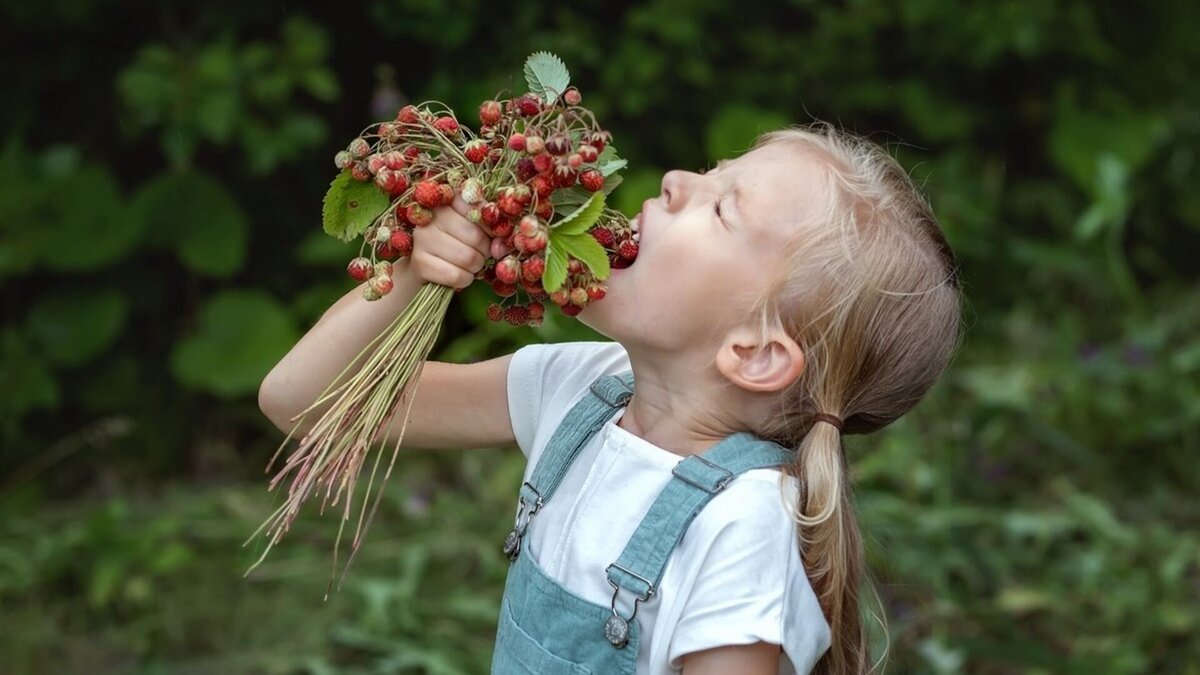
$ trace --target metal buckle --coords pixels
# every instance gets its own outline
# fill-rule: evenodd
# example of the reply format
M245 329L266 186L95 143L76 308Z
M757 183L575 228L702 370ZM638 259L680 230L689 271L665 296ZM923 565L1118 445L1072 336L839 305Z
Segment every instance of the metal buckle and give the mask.
M607 640L616 648L622 648L628 643L629 631L629 623L633 621L636 616L639 603L647 600L655 595L655 590L651 581L613 562L606 569L606 573L610 568L615 567L646 583L648 588L646 596L635 595L633 611L628 618L621 617L616 608L616 600L621 587L609 578L608 582L615 588L610 605L612 616L605 622L604 633Z
M524 482L523 486L528 486L537 497L532 509L528 509L528 504L523 495L518 497L519 507L515 525L506 537L503 547L503 552L511 563L520 555L521 540L524 535L532 515L538 511L544 503L540 494L530 483Z
M734 474L728 470L713 463L700 455L692 455L690 456L714 469L726 474L717 483L714 490L710 490L708 486L700 484L678 472L679 467L687 458L679 462L672 470L673 475L686 483L710 493L714 494L724 489L730 481L734 479Z
M616 407L621 406L628 400L628 396L625 397L625 401L613 401L608 399L603 391L597 388L598 380L592 382L589 388L594 395L602 401L610 406ZM622 395L627 394L631 396L633 393L626 388ZM623 382L620 383L624 386Z

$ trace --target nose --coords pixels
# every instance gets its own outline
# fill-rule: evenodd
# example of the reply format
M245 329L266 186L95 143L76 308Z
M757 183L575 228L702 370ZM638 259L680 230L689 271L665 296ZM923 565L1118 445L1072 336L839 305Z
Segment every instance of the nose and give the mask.
M698 178L699 174L681 170L670 170L665 173L662 182L661 189L664 199L664 208L668 211L678 210L682 205L686 204L688 196L694 187L693 181Z

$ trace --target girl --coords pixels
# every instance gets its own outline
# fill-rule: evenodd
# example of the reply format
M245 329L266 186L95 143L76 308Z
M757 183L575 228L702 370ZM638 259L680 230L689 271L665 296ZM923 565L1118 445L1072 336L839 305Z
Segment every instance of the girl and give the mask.
M959 341L960 292L953 255L928 205L905 172L881 147L823 124L765 132L747 153L703 174L674 170L663 176L661 195L646 201L636 220L640 249L636 262L607 279L607 295L577 317L613 341L530 345L505 356L473 364L426 363L413 402L403 443L413 448L469 448L517 445L528 458L513 530L503 548L512 562L502 604L492 673L655 674L862 674L869 666L859 599L863 555L841 435L879 430L915 406L943 372ZM394 269L395 289L380 301L366 302L356 288L338 301L267 376L260 390L261 410L283 430L428 280L461 289L470 284L492 251L488 234L464 217L468 207L460 198L415 233L414 254Z

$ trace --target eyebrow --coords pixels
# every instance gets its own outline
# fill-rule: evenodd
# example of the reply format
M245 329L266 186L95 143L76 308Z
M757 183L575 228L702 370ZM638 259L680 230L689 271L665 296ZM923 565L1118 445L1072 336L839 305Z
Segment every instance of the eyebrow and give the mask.
M732 221L739 229L743 229L744 227L741 216L741 212L738 206L738 198L740 193L739 188L736 183L733 186L731 203L733 207L730 211L738 213L738 218ZM723 166L728 164L731 161L723 159L718 161L715 167L716 170L720 170Z

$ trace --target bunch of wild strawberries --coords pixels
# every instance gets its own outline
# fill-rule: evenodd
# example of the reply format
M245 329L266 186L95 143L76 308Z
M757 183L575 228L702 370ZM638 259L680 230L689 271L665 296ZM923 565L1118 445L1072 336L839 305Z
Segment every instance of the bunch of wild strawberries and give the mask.
M430 224L436 207L449 205L458 191L471 207L468 217L492 235L491 255L475 278L485 280L502 300L487 307L488 319L519 325L541 325L547 299L568 316L576 315L589 303L603 298L607 289L584 264L568 255L566 282L550 294L541 285L555 210L551 195L577 185L590 194L602 190L606 179L597 162L612 135L598 126L591 112L580 106L581 94L571 86L552 104L533 94L481 103L479 110L481 125L477 136L460 124L450 109L435 113L428 104L405 105L394 120L373 125L334 157L337 168L348 169L354 181L371 181L391 198L391 205L364 231L363 251L347 265L350 277L365 284L364 296L374 301L392 290L392 261L412 255L414 229ZM637 234L622 213L607 208L589 233L606 250L611 268L629 267L638 254Z

